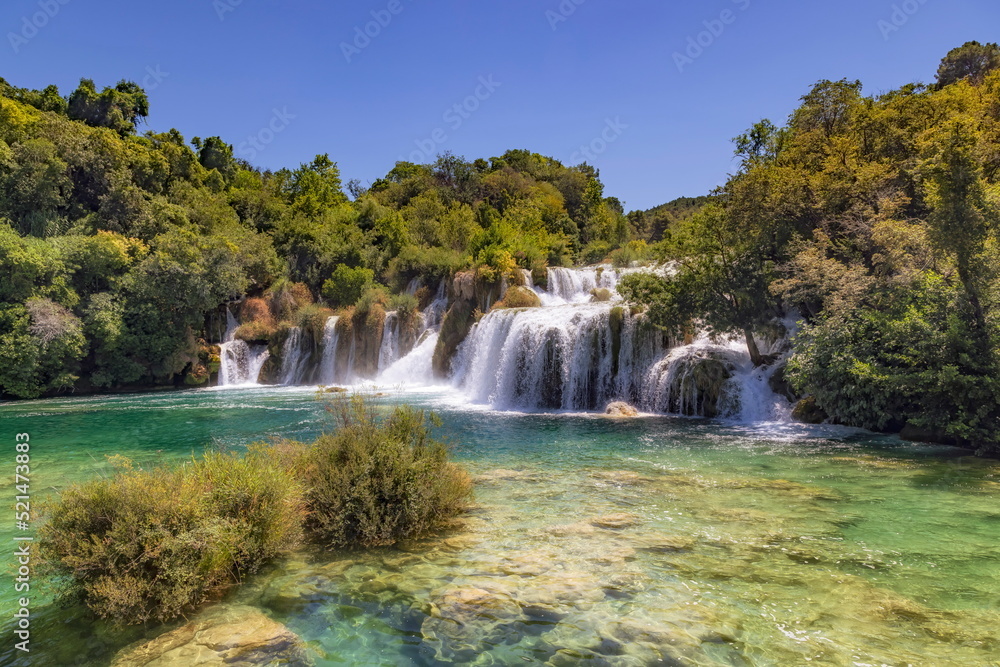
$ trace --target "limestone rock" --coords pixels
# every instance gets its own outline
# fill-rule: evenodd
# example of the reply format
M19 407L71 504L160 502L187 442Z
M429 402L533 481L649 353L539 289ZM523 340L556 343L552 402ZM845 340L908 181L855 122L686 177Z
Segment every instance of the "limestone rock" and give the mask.
M634 407L624 402L612 402L607 407L605 413L607 415L615 417L635 417L639 416L639 411Z
M278 664L290 666L310 666L315 663L309 656L301 639L284 626L272 620L255 608L242 606L212 608L185 625L145 643L125 648L112 660L112 667L256 667L262 665Z
M598 517L589 520L592 526L612 530L618 530L639 525L642 520L636 515L628 513L617 513Z

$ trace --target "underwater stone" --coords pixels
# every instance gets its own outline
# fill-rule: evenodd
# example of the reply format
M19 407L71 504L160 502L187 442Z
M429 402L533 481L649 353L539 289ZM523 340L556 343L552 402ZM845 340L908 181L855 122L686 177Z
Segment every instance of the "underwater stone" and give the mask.
M187 624L141 645L126 648L113 658L112 667L252 667L268 664L278 664L300 667L313 665L302 640L283 625L272 620L253 607L236 606L212 608Z

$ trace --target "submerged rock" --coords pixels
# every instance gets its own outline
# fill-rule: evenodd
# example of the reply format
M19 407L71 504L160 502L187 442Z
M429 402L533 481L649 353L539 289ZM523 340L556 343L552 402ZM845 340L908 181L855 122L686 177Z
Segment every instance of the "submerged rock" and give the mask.
M640 476L639 474L631 471L598 471L588 475L593 479L602 482L623 486L638 485L652 482L652 479Z
M641 518L634 514L628 513L618 513L597 517L590 520L592 526L612 530L618 530L631 527L638 525L642 522Z
M431 605L431 615L422 622L421 631L425 644L432 648L437 659L461 662L470 661L485 651L507 639L510 626L525 619L519 604L507 593L469 586L451 589L434 598Z
M255 667L262 665L310 666L314 664L307 652L303 641L286 627L272 620L255 608L243 606L216 607L198 616L191 622L145 643L124 649L112 660L112 667Z
M635 417L639 416L639 411L634 407L624 402L611 402L606 409L604 414L615 417Z

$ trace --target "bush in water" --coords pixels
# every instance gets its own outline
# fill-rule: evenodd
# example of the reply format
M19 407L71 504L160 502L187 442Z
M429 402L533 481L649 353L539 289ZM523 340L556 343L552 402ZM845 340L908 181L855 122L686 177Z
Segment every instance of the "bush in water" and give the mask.
M417 536L438 526L464 509L471 494L471 480L464 470L448 461L446 446L430 437L431 419L423 412L406 406L394 408L386 418L378 420L372 405L361 396L335 398L330 407L340 427L334 433L320 437L309 450L305 474L308 531L323 545L335 548L388 546L404 538Z
M300 543L303 512L302 493L293 473L278 463L267 449L259 446L245 456L209 452L204 458L177 468L136 469L126 460L115 476L71 487L62 494L40 534L41 554L51 573L66 577L69 593L77 595L99 616L130 624L174 618L257 569L268 560Z
M177 468L137 469L127 459L118 462L116 475L71 487L62 493L40 533L40 550L48 572L64 580L67 594L78 597L99 616L127 624L169 620L178 617L259 569L262 564L301 545L304 534L322 546L341 548L384 546L434 529L463 510L471 494L471 479L460 467L448 462L446 446L430 437L431 417L409 407L396 407L382 420L365 397L335 398L330 405L339 429L309 445L292 442L253 446L245 456L214 452Z

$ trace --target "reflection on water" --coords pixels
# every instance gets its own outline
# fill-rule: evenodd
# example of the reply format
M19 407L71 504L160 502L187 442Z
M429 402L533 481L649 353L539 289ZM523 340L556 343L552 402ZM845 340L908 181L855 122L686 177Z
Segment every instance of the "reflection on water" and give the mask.
M476 475L476 508L446 534L393 549L358 555L303 553L252 579L226 602L256 606L304 638L319 665L477 664L912 665L996 665L1000 618L1000 467L945 448L923 448L853 430L783 424L746 425L653 417L622 421L587 415L496 413L464 407L456 395L428 390L402 398L439 410L456 457ZM118 452L142 460L179 460L214 444L237 446L270 436L311 437L325 427L325 413L309 389L252 389L32 402L0 406L5 431L32 433L34 493L104 473L104 455ZM0 648L1 664L108 665L116 649L155 630L115 631L51 606L37 608L32 663ZM3 562L11 563L10 532L3 533Z

